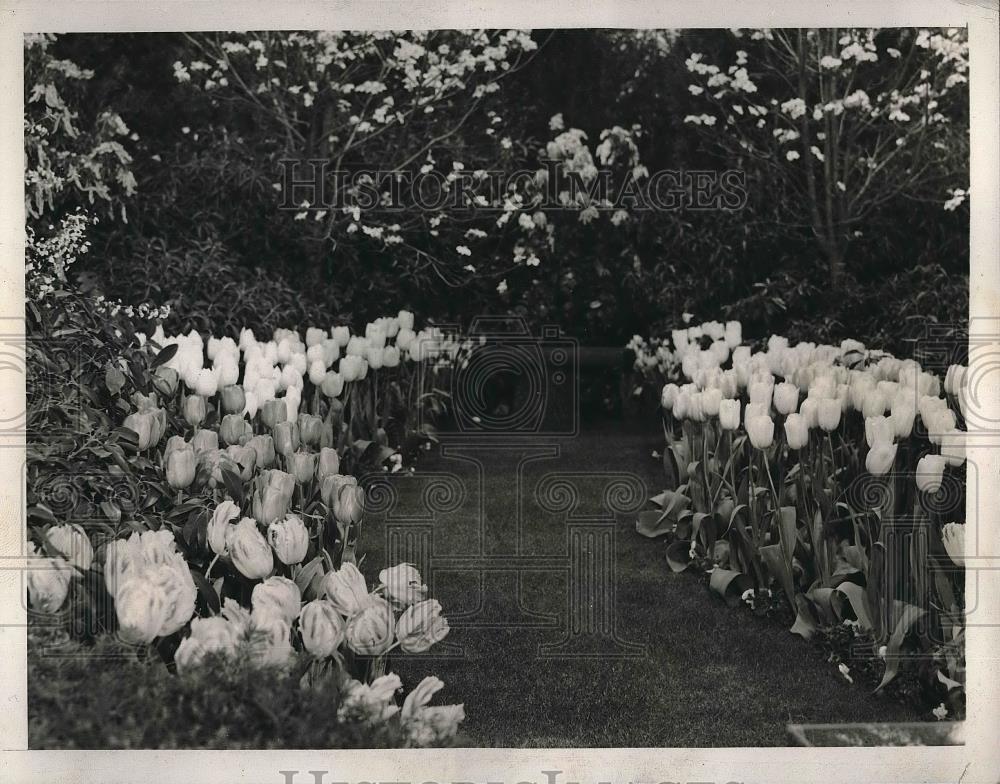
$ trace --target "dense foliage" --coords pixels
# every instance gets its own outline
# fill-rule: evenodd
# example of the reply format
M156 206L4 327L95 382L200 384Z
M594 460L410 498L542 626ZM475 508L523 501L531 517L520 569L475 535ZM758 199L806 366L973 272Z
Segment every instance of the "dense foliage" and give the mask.
M466 322L480 312L513 312L593 342L617 343L658 323L675 323L683 312L714 317L721 303L732 303L729 316L793 336L797 321L822 325L820 337L894 338L879 344L899 351L898 314L871 301L916 301L930 278L963 289L968 270L967 48L963 31L845 30L835 31L516 31L361 34L66 35L28 49L29 139L68 135L70 153L55 167L84 173L66 180L102 209L82 278L86 286L130 302L171 303L168 328L214 325L264 327L301 326L321 313L349 320L374 318L387 303L431 313L441 321ZM327 158L336 169L361 177L353 195L364 194L364 172L379 169L438 176L448 184L476 182L479 171L526 172L486 206L399 211L335 209L284 201L282 159ZM747 204L738 210L650 210L607 203L558 187L559 208L539 206L547 159L560 176L578 175L585 191L606 170L612 191L659 171L742 170L746 177ZM968 298L941 296L915 310L926 320L962 324ZM49 185L31 187L31 204L68 205L68 192ZM43 144L28 144L34 182L46 184ZM837 290L827 296L833 268Z

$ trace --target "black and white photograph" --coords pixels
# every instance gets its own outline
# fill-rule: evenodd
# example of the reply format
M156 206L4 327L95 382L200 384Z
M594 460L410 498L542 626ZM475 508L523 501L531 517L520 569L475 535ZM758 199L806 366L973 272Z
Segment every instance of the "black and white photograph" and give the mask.
M241 767L252 781L345 782L334 755L320 771L290 750L543 749L785 749L838 769L827 781L870 780L856 754L905 745L951 762L923 780L997 781L1000 761L969 734L997 712L975 678L995 669L995 500L1000 340L996 280L996 226L975 204L997 204L997 150L973 148L979 132L996 141L996 46L977 52L970 15L997 33L995 2L906 24L781 26L782 14L741 14L778 27L693 25L661 3L656 26L539 15L540 25L459 27L372 13L369 27L297 12L268 26L226 4L223 26L172 17L167 3L145 29L135 3L120 27L108 20L3 30L18 47L3 62L18 156L8 164L5 210L21 241L6 253L0 384L24 391L3 408L5 595L0 636L17 643L28 751L283 751L281 762ZM715 772L656 768L592 770L593 781L714 781ZM577 784L556 754L523 784ZM723 781L757 781L765 769L733 769ZM497 781L453 764L452 781ZM48 778L92 781L85 765Z

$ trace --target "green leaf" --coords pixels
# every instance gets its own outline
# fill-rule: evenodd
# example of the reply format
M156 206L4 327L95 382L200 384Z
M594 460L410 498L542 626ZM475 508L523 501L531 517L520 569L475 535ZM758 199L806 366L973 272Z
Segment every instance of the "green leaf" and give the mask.
M711 574L709 586L711 590L725 600L728 605L732 607L739 605L743 593L754 586L749 576L739 571L720 568L715 568Z
M227 490L233 499L237 504L242 505L245 498L245 489L241 479L237 474L227 467L221 467L220 471Z
M176 354L179 348L179 344L171 344L159 351L150 365L150 369L154 369L165 363L170 361Z
M899 619L886 647L886 669L882 679L875 691L877 693L897 676L901 660L900 651L906 635L912 626L927 612L923 608L896 600L895 608L899 613Z

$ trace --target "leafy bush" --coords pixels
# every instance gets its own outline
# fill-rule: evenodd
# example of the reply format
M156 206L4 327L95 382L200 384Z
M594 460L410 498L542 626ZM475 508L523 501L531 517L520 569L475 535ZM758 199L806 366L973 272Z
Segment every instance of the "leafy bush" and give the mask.
M340 696L335 679L300 685L301 666L287 670L256 669L239 662L226 665L214 661L183 677L176 676L154 655L140 657L110 637L104 636L92 647L83 647L42 628L30 628L28 666L29 747L35 749L151 749L389 748L402 746L406 742L397 720L371 725L337 716Z

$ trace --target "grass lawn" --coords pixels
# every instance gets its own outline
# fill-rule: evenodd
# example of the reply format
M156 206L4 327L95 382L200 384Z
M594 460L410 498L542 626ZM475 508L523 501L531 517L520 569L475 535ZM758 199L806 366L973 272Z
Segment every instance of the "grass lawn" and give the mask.
M693 575L672 573L665 562L663 544L635 534L633 520L621 514L615 524L616 622L618 638L639 647L638 656L593 655L579 658L539 657L539 646L558 642L565 627L567 574L550 566L536 572L484 571L479 552L492 556L491 568L520 556L550 556L549 563L566 552L566 514L543 510L533 493L547 474L562 473L580 495L575 514L611 521L601 502L608 471L635 475L652 490L659 489L661 471L650 453L660 445L658 432L610 422L594 425L560 447L559 455L524 463L521 483L516 482L519 450L451 446L425 457L415 475L391 480L399 495L389 514L368 520L360 538L370 577L386 561L387 525L432 527L434 568L427 579L453 625L444 657L394 657L392 666L408 688L432 671L447 683L441 699L466 703L465 733L480 746L754 746L786 744L786 722L904 721L917 718L910 710L861 686L847 683L817 648L775 623L724 605ZM465 499L455 510L427 519L424 491L442 473L464 487ZM522 524L517 526L519 497Z

